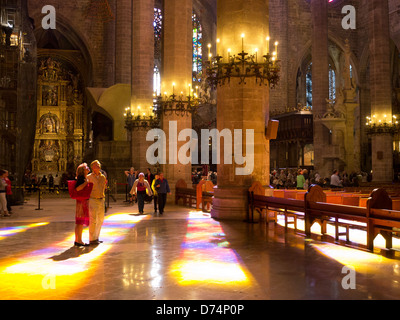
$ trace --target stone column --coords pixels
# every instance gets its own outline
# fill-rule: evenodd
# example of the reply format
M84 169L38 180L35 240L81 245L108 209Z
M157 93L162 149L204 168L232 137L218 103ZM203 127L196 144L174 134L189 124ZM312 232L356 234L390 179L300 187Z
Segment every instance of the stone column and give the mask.
M116 41L116 18L112 19L112 20L105 22L104 35L105 46L104 51L105 60L104 65L104 82L103 80L104 87L110 87L115 84L115 67ZM117 8L116 0L109 0L109 5L112 12L115 13Z
M230 163L223 158L229 150L224 147L225 138L220 140L220 163L217 167L218 179L214 194L212 216L218 219L225 219L242 220L246 217L247 205L247 190L255 180L269 186L269 173L270 163L269 142L265 137L265 129L269 114L269 88L256 83L254 78L246 78L246 84L240 82L239 78L231 78L229 83L217 87L217 129L221 132L225 129L229 129L234 144L234 130L242 130L242 138L238 142L242 155L247 158L245 164L240 164L237 158L233 156ZM268 6L265 0L246 1L240 0L219 0L217 11L217 38L221 39L217 51L227 62L229 48L233 56L242 51L242 43L245 52L254 53L256 48L262 53L268 52L266 38L269 34L269 27ZM246 141L248 134L247 130L254 130L254 141ZM235 147L227 145L233 152ZM240 35L244 34L243 43ZM251 152L251 147L254 147L254 152ZM250 168L253 162L255 168Z
M148 119L149 116L153 116L153 81L154 59L154 30L153 26L154 16L154 1L150 0L137 0L132 2L132 67L131 71L132 75L131 92L131 111L135 117L139 115L141 119ZM147 168L150 167L146 159L146 152L151 143L146 140L147 131L151 128L144 125L150 123L141 121L138 127L134 128L131 134L131 146L132 164L135 168L145 173Z
M192 16L193 4L192 0L167 0L164 5L164 35L162 65L161 76L161 94L167 93L167 97L173 94L186 96L190 94L190 90L192 83ZM171 188L171 192L174 193L176 182L180 179L184 179L188 186L191 187L191 163L185 164L179 163L178 158L178 152L180 147L187 142L177 142L177 149L171 148L170 143L171 132L170 127L178 134L183 130L192 128L192 115L189 113L182 115L178 115L174 112L161 112L161 127L165 132L167 140L166 164L162 165L161 169ZM173 199L170 195L169 201ZM176 120L176 130L174 126Z
M328 48L328 0L311 0L312 26L313 26L312 35L312 106L314 118L321 116L326 112L326 101L329 97L329 71ZM325 151L329 140L328 136L329 132L327 128L320 122L314 120L314 142L315 162L314 166L316 171L320 173L321 177L330 177L332 168L327 165L323 157Z
M131 68L132 36L132 0L117 0L116 3L116 13L115 40L115 83L131 83Z
M392 102L390 54L389 15L388 0L368 0L369 12L370 59L371 103L371 115L384 122L384 114L388 120L392 120ZM391 182L393 179L393 136L389 133L376 133L371 135L372 149L372 173L374 182Z

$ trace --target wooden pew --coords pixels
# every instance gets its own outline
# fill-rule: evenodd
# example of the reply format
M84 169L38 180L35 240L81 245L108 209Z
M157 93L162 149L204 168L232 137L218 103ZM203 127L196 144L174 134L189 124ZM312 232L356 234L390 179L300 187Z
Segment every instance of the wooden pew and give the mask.
M252 220L254 215L254 211L259 211L261 219L261 213L265 211L267 215L266 223L268 223L271 221L277 222L277 214L280 213L284 215L285 221L285 229L290 224L294 224L295 232L297 229L297 218L304 216L304 200L299 200L291 198L285 198L277 197L265 196L265 189L263 189L260 183L256 181L248 191L249 199L249 210L252 217L250 221ZM274 213L271 218L270 213ZM290 216L293 220L289 221ZM290 196L294 196L291 193Z
M210 209L212 202L213 195L215 186L211 181L207 180L202 180L197 184L196 189L196 209L200 209L200 205L201 203L203 213L204 212L208 212Z
M400 211L393 210L393 203L399 204L393 201L385 190L381 189L376 189L371 192L365 207L345 204L327 203L327 196L321 187L314 185L310 187L303 200L287 198L269 197L249 191L249 203L253 209L258 208L262 213L262 210L271 210L285 215L285 230L288 223L287 217L291 215L295 215L294 223L296 228L296 219L300 217L304 214L306 236L311 236L311 226L316 222L321 225L321 234L326 234L327 224L331 224L335 226L335 239L338 241L340 236L345 235L347 241L350 241L349 236L349 230L353 228L365 230L367 235L367 249L373 252L373 244L374 240L378 234L382 235L386 241L386 248L392 248L392 237L400 228ZM359 194L355 194L343 193L341 197L350 199L344 200L349 202L358 200L365 199L365 195ZM340 227L345 228L345 232L340 232ZM357 200L349 200L353 198Z
M269 222L268 219L268 211L265 203L263 198L254 197L254 195L261 196L265 196L265 190L261 183L257 181L254 181L248 191L248 204L247 217L246 221L249 222L253 223L254 221L254 213L256 210L259 214L259 219L261 222L263 213L264 211L266 214L267 223ZM275 189L274 191L274 197L275 195ZM275 215L275 220L276 218L276 213Z
M191 208L196 202L197 197L196 192L197 191L193 188L188 188L186 182L182 179L181 179L177 181L175 188L175 204L178 205L179 200L182 199L183 201L183 205L185 206L189 205Z

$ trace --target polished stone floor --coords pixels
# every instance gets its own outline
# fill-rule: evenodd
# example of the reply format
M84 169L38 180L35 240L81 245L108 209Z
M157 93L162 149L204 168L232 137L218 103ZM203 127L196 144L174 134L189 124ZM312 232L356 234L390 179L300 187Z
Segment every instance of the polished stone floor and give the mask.
M35 196L22 206L14 207L12 218L0 218L0 299L81 300L215 300L322 299L400 299L400 259L396 257L390 259L380 255L336 245L318 238L310 240L289 230L286 234L281 226L228 221L215 221L207 214L186 208L168 205L163 216L153 215L151 203L145 206L146 215L137 215L137 205L129 206L122 199L112 203L107 213L101 234L102 244L83 248L73 247L74 235L74 201L64 196L55 196L42 199L40 211ZM83 237L87 241L87 228Z

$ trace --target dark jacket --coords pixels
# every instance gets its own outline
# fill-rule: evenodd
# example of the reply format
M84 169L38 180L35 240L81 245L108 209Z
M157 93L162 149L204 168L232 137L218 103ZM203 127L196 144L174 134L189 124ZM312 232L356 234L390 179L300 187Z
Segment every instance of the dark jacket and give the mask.
M170 188L167 179L164 178L163 180L159 179L158 178L155 182L155 187L157 191L158 195L160 193L168 193L170 192ZM161 185L158 187L156 186Z

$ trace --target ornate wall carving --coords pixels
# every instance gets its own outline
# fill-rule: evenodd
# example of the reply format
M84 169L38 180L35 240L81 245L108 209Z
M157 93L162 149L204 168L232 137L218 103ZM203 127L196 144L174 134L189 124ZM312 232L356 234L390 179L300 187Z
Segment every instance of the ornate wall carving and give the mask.
M34 156L32 162L32 170L38 174L61 174L76 167L82 159L82 151L83 128L82 119L83 101L81 76L69 62L58 57L46 56L38 59L38 74L37 123L34 150Z

